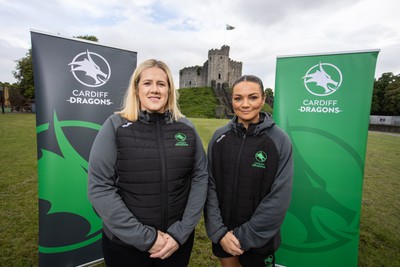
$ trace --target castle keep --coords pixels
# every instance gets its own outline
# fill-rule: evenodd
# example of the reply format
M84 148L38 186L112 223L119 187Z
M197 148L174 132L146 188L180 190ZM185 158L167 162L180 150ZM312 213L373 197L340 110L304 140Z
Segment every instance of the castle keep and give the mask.
M230 46L223 45L220 49L211 49L208 53L208 60L201 66L186 67L180 70L179 88L206 87L211 87L215 89L226 89L232 86L235 80L242 76L242 62L233 61L229 57Z

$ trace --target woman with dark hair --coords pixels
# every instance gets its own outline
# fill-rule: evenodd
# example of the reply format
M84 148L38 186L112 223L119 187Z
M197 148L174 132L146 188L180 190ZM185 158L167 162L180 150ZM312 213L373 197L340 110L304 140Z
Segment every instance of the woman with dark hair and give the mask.
M157 60L147 60L138 66L134 72L126 93L122 110L110 116L106 121L95 139L89 159L88 182L88 195L93 206L103 221L103 236L102 245L104 258L107 266L187 266L189 261L194 239L194 229L200 219L207 192L208 175L206 166L207 161L201 141L193 125L181 113L177 105L177 95L170 70L165 63Z
M287 134L276 125L268 114L261 111L266 98L262 82L258 77L251 75L244 75L234 83L232 91L232 103L235 116L227 125L217 129L209 143L208 150L209 187L205 210L205 218L207 233L212 242L213 254L219 258L222 266L234 267L239 266L247 267L268 266L275 266L275 252L280 244L280 228L289 205L291 197L293 169L292 154L292 146Z

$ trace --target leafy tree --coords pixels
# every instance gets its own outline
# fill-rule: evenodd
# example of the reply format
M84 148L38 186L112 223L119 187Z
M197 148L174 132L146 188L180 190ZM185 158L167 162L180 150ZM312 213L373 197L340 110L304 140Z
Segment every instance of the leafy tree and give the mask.
M374 86L374 88L372 97L371 110L371 115L379 115L381 107L379 99L377 92L377 89L376 91ZM376 81L375 82L376 84Z
M21 89L15 86L10 86L9 89L9 100L12 107L16 107L18 111L18 109L26 104L26 100Z
M371 108L371 115L397 115L400 113L398 108L400 95L399 88L400 79L400 75L395 75L391 72L383 73L379 79L374 82L374 87Z
M386 105L390 105L391 101L389 99L385 101L385 98L391 98L391 99L395 98L396 91L390 94L386 94L390 84L395 82L400 79L400 75L394 75L393 72L387 72L382 74L382 76L378 80L374 82L374 89L372 97L371 114L376 115L393 115L390 110L394 109L391 107L386 107ZM390 89L394 91L394 88ZM396 82L393 86L391 87L395 86Z
M29 50L26 55L26 56L16 61L17 64L16 69L13 73L14 76L17 81L17 84L20 89L21 87L21 92L24 97L30 99L34 99L34 83L33 72L32 53L32 49L29 49Z
M267 104L272 108L273 108L274 102L274 94L272 89L270 88L266 88L265 90L266 98L266 102L265 100L266 104Z
M388 115L392 115L395 116L400 115L400 75L396 75L398 76L394 76L392 81L390 81L386 88L384 97L383 102L383 112Z
M21 90L17 84L11 84L7 82L4 83L0 82L0 86L2 90L1 95L0 94L1 99L0 104L5 106L6 104L8 107L8 102L5 102L8 100L11 107L16 109L19 110L19 108L24 106L27 104L27 100L24 96L23 94L23 90ZM5 99L5 93L6 87L8 90L8 99Z
M91 41L98 42L98 38L96 36L90 35L79 35L81 36L76 36L76 38L84 39L87 40Z

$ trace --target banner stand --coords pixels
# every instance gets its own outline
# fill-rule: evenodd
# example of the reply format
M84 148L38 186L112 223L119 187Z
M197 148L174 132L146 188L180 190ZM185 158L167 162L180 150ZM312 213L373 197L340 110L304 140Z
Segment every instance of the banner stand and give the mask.
M310 267L317 266L332 267L341 266L356 267L358 260L358 249L362 188L371 103L376 63L379 50L370 50L306 55L284 56L277 58L274 112L274 119L279 126L287 132L293 142L294 175L291 205L282 226L282 244L277 253L277 263L290 267Z
M87 196L87 179L88 159L92 144L97 133L106 119L120 107L131 76L137 64L137 52L102 45L98 43L80 39L64 37L32 30L31 33L36 105L36 122L38 165L39 229L39 266L76 266L96 261L102 257L101 246L102 222L92 207Z
M103 262L104 262L104 258L103 258L90 262L80 265L76 266L77 267L88 267L95 266Z

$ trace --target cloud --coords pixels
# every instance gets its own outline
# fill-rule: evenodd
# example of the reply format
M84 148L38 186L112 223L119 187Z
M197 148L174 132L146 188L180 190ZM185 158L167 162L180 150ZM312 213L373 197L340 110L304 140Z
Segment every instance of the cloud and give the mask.
M13 83L14 79L12 72L15 70L16 65L16 61L20 59L23 55L24 57L28 51L25 47L23 41L18 38L9 37L5 39L0 39L0 82L8 82Z
M81 35L95 35L102 44L137 51L139 62L149 58L157 58L165 61L174 73L175 84L179 84L178 71L185 67L201 65L207 60L208 50L218 48L225 44L230 46L230 57L234 60L243 62L243 73L261 76L266 87L274 87L276 56L285 55L359 50L381 48L377 66L377 76L386 71L400 73L400 63L398 55L400 40L398 28L400 21L397 11L400 7L400 1L382 0L377 3L375 0L284 0L255 0L251 1L237 0L207 0L197 1L175 0L90 0L28 1L16 0L0 2L0 25L4 25L0 39L0 81L15 81L11 73L15 66L15 60L24 57L30 46L30 28L69 37ZM236 26L233 31L225 31L225 24Z

